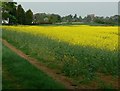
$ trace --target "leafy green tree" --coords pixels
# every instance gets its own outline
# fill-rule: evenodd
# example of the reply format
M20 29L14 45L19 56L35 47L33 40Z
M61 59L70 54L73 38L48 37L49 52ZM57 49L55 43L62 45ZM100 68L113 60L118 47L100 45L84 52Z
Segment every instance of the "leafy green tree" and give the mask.
M65 22L72 22L73 18L73 17L70 13L70 15L63 17L62 16L62 21Z
M94 20L95 23L104 24L105 24L105 20L104 17L100 17L96 16Z
M87 23L88 22L91 22L92 19L90 15L89 14L86 18Z
M61 22L62 20L62 19L60 15L56 15L57 19L57 22Z
M2 19L3 19L7 20L5 19L9 18L9 14L8 5L7 4L9 3L5 2L2 2Z
M73 18L74 23L75 22L78 22L79 21L79 17L78 19L77 14L75 14Z
M25 24L29 24L27 25L32 24L33 18L33 12L29 9L30 10L26 11L25 16Z
M17 10L17 20L18 24L25 24L25 12L21 5L18 5Z
M75 13L74 18L77 18L77 14L76 15Z
M18 3L14 2L2 2L2 19L3 19L5 20L9 18L9 24L16 24L16 20L17 22L16 17L16 4Z
M10 9L9 14L10 14L9 19L9 23L12 24L16 24L17 22L17 18L16 9L16 5L17 3L10 2L11 11Z
M82 18L83 17L79 16L79 21L82 22Z
M50 23L54 23L61 22L61 16L60 16L56 14L52 14L50 15L49 16L49 21Z

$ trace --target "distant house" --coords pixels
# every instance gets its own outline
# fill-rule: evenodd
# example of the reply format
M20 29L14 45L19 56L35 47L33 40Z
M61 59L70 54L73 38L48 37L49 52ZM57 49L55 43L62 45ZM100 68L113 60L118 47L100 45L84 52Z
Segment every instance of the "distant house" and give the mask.
M9 18L6 19L8 20L2 19L2 24L9 24Z
M95 17L95 14L90 14L86 16L90 18L90 22L94 22L93 21Z
M49 20L46 16L44 19L44 22L49 22Z
M118 21L119 17L119 15L116 15L109 17L116 21Z
M35 15L34 13L33 20L34 20L33 23L35 24L39 24L43 23L48 20L46 16L48 16L44 13L36 13Z

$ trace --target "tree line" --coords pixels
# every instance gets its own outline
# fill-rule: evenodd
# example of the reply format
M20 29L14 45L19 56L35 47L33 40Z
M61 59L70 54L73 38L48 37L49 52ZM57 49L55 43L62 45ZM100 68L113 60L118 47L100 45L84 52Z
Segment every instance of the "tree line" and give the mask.
M2 2L2 20L6 20L9 19L9 23L10 25L19 24L23 25L28 24L26 25L32 24L33 18L33 13L30 9L25 12L25 11L20 4L19 6L18 4L18 7L16 2Z
M77 16L77 14L73 15L70 14L70 15L65 16L61 17L61 16L57 14L53 14L39 13L33 14L32 10L30 9L26 11L25 11L21 5L17 5L17 3L15 2L2 2L2 19L4 24L4 20L8 20L9 21L8 24L13 25L18 24L22 25L26 25L37 24L35 25L44 24L55 24L60 23L58 24L71 23L90 23L88 24L95 23L102 24L113 25L117 25L120 20L120 16L119 15L115 15L110 17L102 17L96 16L93 14L88 15L82 18L81 16Z

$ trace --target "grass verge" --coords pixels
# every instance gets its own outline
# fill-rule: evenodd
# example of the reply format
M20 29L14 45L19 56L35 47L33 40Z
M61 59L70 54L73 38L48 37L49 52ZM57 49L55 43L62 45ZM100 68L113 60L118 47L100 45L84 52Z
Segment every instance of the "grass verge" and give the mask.
M3 90L6 89L65 89L63 85L59 83L58 83L55 81L50 77L30 64L30 63L25 60L17 55L17 54L13 52L9 49L7 47L3 46L3 56L2 60L3 70Z

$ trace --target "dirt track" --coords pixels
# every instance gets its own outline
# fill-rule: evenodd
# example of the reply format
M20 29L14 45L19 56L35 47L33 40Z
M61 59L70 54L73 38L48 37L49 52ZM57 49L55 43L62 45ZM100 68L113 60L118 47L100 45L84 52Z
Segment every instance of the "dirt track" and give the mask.
M20 56L21 57L25 59L27 60L25 61L27 61L33 65L37 68L44 72L48 75L52 77L52 78L58 82L63 84L66 88L67 89L74 89L77 87L73 86L71 85L73 85L71 80L68 78L59 74L55 73L55 71L51 69L48 68L37 60L33 58L29 57L21 51L17 49L6 41L7 40L2 39L3 44L9 48L14 52Z

